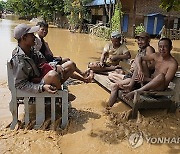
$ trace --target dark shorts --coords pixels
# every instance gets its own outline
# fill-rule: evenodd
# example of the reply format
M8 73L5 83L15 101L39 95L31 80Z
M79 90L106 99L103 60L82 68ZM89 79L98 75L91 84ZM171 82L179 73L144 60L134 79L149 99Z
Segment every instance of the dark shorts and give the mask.
M139 89L140 88L148 83L149 82L144 82L141 86L141 83L136 81L135 81L133 90Z
M123 80L128 78L132 78L133 74L133 72L131 72L127 73L124 77Z

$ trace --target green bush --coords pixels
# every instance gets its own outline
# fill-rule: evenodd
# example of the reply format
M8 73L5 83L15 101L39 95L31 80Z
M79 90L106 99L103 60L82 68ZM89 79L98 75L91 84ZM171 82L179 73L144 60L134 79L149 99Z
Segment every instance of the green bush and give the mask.
M141 24L135 27L135 35L137 35L142 32L145 32L145 28L143 24L141 22Z
M101 26L99 28L98 26L95 30L94 28L94 35L99 36L97 37L104 38L105 40L109 40L110 38L111 29L109 27Z
M115 7L115 11L113 17L112 15L111 23L112 27L111 28L111 32L116 31L120 31L121 30L120 26L121 24L121 20L123 13L121 10L121 4L120 7L117 5Z

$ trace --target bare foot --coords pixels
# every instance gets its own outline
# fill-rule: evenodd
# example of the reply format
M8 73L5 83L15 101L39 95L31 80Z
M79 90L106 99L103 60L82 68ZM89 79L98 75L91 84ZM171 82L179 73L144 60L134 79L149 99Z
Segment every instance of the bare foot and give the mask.
M83 71L81 75L84 77L87 77L89 74L90 69L88 68L84 73Z
M94 77L94 74L92 70L89 70L88 76L85 78L85 82L87 83L91 83Z

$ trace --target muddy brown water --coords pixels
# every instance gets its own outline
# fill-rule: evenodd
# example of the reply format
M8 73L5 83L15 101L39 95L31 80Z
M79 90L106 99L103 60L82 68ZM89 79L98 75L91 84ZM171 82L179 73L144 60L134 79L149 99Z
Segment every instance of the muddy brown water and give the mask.
M132 149L126 138L121 142L120 140L124 134L128 134L129 128L140 128L141 130L148 131L153 134L160 134L166 136L166 134L179 136L180 132L179 127L179 118L169 115L164 111L148 111L142 112L145 117L136 123L125 123L125 125L115 126L109 126L110 121L107 116L104 115L104 107L109 97L109 93L95 83L83 84L69 86L69 90L76 98L72 103L73 108L74 106L73 118L71 119L67 134L59 137L56 132L46 131L38 131L34 130L30 131L18 130L20 131L12 131L6 130L0 131L0 151L3 153L41 153L42 151L45 153L90 153L114 153L112 154L124 153L179 153L179 144L157 144L151 145L144 142L143 145L136 149ZM80 69L85 70L89 61L98 61L104 46L107 42L96 37L85 34L71 33L67 30L55 28L54 26L50 26L48 35L45 39L48 43L54 54L55 55L60 55L63 57L68 57L75 62ZM7 87L6 62L11 56L11 53L17 44L15 39L13 37L13 30L16 25L23 22L30 24L29 22L21 21L13 19L2 19L0 22L0 42L1 52L0 69L2 73L0 75L0 97L2 101L0 101L0 127L3 122L11 121L8 105L10 98L10 93ZM134 39L127 39L127 45L133 56L136 54L138 47ZM173 54L180 63L180 41L173 41ZM112 111L121 113L130 109L127 105L120 103L115 105ZM157 49L157 44L158 40L152 40L151 43L154 48ZM157 118L152 116L157 115ZM119 117L123 120L122 116Z
M103 49L103 48L106 43L107 42L98 38L87 34L71 33L67 30L63 29L59 29L52 26L50 26L48 35L47 35L45 39L49 44L50 47L54 54L55 55L59 55L63 57L68 57L75 62L80 69L85 70L87 67L88 62L93 61L99 60L99 58ZM1 55L0 66L1 72L5 72L5 73L1 73L0 77L0 81L6 79L6 69L5 64L7 60L11 57L11 53L17 44L15 39L13 37L13 30L16 25L20 23L25 23L30 24L29 22L25 21L17 20L11 20L16 18L11 18L9 19L0 19L0 39ZM175 40L177 41L173 41L173 54L178 61L180 62L180 40ZM133 58L137 51L138 47L137 44L134 39L128 39L127 44L128 47L131 52ZM153 47L157 50L157 44L158 40L152 40L151 43ZM36 23L31 23L31 24L35 24Z

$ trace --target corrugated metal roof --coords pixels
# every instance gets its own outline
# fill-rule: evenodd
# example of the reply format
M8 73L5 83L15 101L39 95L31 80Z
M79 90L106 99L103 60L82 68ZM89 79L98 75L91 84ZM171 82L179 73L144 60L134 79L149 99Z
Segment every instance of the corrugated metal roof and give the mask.
M95 0L90 3L85 6L93 6L104 5L104 3L105 5L104 0ZM106 3L109 4L110 4L110 0L106 0ZM115 4L115 0L111 0L111 3L114 4Z
M149 14L145 16L156 16L160 15L161 16L165 16L165 15L158 13L152 13L154 14Z

